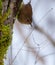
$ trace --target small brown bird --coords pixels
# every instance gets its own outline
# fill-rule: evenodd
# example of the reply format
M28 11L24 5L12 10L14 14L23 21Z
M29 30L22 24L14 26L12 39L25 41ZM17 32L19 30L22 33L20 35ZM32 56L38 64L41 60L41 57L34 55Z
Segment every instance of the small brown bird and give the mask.
M19 22L23 24L31 24L32 22L32 8L30 2L29 3L24 5L24 3L22 6L19 12L18 17Z

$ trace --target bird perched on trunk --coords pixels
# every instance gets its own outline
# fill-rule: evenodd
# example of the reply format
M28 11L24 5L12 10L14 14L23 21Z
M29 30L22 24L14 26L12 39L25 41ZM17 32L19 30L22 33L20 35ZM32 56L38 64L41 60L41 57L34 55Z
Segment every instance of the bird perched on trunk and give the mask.
M16 17L16 15L20 23L25 24L31 24L32 22L32 11L31 4L29 3L25 5L26 4L22 4L23 0L0 0L0 65L4 65L3 58L4 60L4 55L5 55L8 48L11 44L12 39L12 35L13 25ZM6 1L6 5L5 3ZM7 1L8 1L9 2L7 2ZM8 6L7 4L8 3ZM4 7L5 7L5 8L4 9ZM5 13L4 14L4 12L5 12Z

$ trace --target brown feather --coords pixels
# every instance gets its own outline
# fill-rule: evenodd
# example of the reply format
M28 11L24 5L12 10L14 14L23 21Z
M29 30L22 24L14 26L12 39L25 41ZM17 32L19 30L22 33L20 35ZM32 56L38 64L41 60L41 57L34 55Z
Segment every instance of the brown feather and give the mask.
M19 18L18 19L21 23L26 24L31 24L32 22L32 8L30 4L30 3L27 4L22 6L22 7L19 13Z

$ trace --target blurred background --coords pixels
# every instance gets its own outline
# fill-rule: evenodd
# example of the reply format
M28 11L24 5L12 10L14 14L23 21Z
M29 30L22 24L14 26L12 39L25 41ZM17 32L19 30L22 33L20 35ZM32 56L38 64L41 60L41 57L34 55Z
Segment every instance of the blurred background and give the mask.
M4 64L7 65L55 65L55 0L31 0L32 12L33 10L32 16L33 14L32 19L33 17L32 23L32 27L31 25L21 24L16 18L16 20L13 27L12 43L7 52L6 58L4 60ZM29 1L30 0L23 0L26 5Z

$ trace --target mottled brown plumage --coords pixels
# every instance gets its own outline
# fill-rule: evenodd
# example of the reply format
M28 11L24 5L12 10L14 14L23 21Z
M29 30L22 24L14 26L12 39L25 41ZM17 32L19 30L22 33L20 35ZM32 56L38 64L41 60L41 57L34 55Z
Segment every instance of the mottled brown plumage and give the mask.
M30 3L29 3L25 5L22 5L22 9L21 7L18 17L18 20L23 24L31 24L32 22L32 8Z

